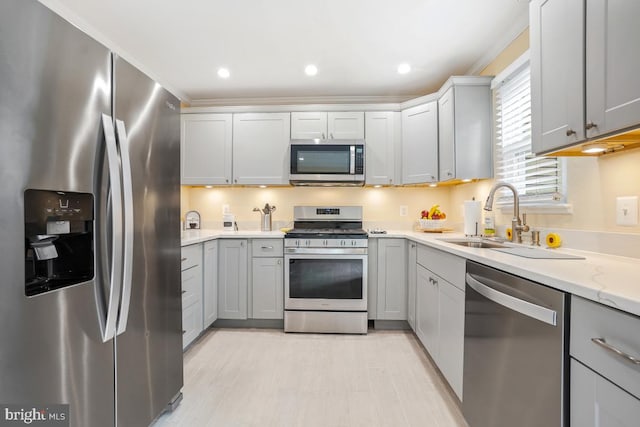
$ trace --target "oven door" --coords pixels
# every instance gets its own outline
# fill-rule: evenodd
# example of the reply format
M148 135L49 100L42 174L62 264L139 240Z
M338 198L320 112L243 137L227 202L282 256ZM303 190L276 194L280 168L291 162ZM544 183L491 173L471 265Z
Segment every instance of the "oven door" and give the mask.
M292 310L355 311L367 311L367 255L357 254L291 254L285 256L285 310Z

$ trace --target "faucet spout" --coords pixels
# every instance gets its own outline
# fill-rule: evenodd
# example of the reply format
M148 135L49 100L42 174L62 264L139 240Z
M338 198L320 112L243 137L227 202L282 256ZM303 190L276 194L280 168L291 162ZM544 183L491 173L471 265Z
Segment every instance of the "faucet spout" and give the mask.
M489 194L485 203L484 209L488 211L492 210L494 200L496 191L501 188L507 188L513 192L513 208L512 229L513 235L517 243L522 243L522 231L528 231L530 226L523 224L520 218L519 205L519 196L516 188L511 184L504 182L497 182L491 189Z

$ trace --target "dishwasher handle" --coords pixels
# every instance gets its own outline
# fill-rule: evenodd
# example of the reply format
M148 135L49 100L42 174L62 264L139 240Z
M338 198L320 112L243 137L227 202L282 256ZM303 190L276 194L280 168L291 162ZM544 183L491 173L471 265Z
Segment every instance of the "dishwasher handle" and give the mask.
M512 296L499 291L485 284L478 280L470 274L466 272L466 283L473 289L488 299L500 305L527 316L543 322L553 326L557 326L557 312L548 308L537 305Z

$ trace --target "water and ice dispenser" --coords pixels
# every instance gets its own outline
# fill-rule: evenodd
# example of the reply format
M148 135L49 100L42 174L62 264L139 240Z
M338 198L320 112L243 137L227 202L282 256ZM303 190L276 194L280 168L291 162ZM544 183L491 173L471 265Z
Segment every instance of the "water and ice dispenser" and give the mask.
M25 295L32 296L91 280L94 276L94 215L93 194L29 189L24 192L25 232Z

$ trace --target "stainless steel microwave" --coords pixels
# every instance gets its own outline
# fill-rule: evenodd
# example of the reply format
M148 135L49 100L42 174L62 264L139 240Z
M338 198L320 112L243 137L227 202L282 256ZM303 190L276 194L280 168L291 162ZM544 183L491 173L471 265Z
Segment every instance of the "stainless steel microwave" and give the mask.
M290 146L290 183L294 185L306 185L329 186L333 185L346 186L363 186L365 181L365 140L333 140L311 139L307 140L293 139Z

